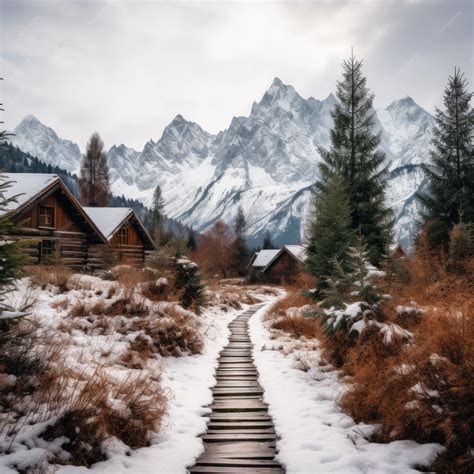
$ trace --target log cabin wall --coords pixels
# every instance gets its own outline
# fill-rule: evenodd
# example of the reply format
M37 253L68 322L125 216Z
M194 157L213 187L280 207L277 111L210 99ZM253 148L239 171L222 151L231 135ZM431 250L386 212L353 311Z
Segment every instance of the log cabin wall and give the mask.
M12 218L15 225L10 234L11 239L26 241L22 251L28 255L27 264L50 263L60 263L75 269L82 269L87 261L88 236L83 230L83 226L77 222L77 211L62 191L59 189L50 195L40 200L26 212L18 214Z
M297 276L301 271L301 264L298 262L286 252L283 252L278 258L267 270L265 273L269 282L278 283L290 283L294 282Z
M142 266L144 262L145 258L144 242L137 230L137 224L130 221L123 224L115 233L109 243L105 245L95 245L89 246L88 253L88 266L92 269L99 269L121 263L136 266Z

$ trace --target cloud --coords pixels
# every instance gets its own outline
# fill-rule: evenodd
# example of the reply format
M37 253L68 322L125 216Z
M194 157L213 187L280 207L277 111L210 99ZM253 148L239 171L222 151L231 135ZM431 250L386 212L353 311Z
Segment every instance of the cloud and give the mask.
M33 113L63 136L78 142L82 148L92 130L99 130L108 146L120 142L141 150L146 140L159 138L164 127L179 113L214 133L228 126L233 115L248 115L252 101L259 100L275 75L293 85L304 96L326 97L335 87L335 81L340 78L340 63L354 45L357 56L363 57L370 87L376 94L376 106L385 106L392 100L408 93L429 111L438 103L446 78L456 64L465 70L468 79L472 81L472 15L455 16L458 11L473 12L470 2L398 2L389 0L367 1L274 2L230 1L187 2L121 1L26 1L1 0L0 72L6 78L0 92L8 110L4 119L12 128L26 114ZM448 19L455 17L456 28L442 30Z

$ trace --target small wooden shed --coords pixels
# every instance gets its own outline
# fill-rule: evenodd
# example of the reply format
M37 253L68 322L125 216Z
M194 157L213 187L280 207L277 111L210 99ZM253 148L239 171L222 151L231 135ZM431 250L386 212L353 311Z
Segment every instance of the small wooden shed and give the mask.
M290 283L294 282L299 273L302 271L302 266L306 257L306 247L299 245L284 245L273 257L267 264L262 271L269 282L278 283L286 282Z
M145 255L145 251L154 250L156 245L139 218L131 208L111 207L84 207L84 210L106 238L107 244L106 248L102 245L94 245L89 247L88 262L89 266L94 267L98 267L102 266L105 254L114 259L116 262L139 266L144 263Z
M105 237L86 213L73 195L57 175L51 174L21 173L9 173L2 176L12 185L5 192L5 198L15 197L17 202L11 202L6 209L0 212L7 213L14 226L9 235L10 239L29 241L22 251L28 254L28 264L37 264L60 263L75 269L83 269L87 262L87 253L89 245L106 243Z

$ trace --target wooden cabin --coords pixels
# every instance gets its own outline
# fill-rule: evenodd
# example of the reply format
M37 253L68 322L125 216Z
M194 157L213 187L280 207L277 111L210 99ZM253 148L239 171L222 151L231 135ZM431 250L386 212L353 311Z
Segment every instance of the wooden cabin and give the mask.
M155 246L154 242L141 221L131 208L109 207L84 207L84 210L106 238L107 245L93 245L89 247L88 262L89 266L98 268L103 266L105 260L109 259L111 263L123 263L138 266L143 265L145 258L145 251L154 250Z
M16 202L11 202L3 212L7 214L14 225L9 235L10 239L27 241L23 250L28 256L28 264L63 264L75 269L82 269L86 266L88 249L90 245L107 243L105 237L85 212L79 203L57 175L51 174L19 173L9 173L4 175L6 181L12 185L5 192L5 198L16 197Z
M406 254L404 250L400 244L398 243L394 243L389 246L389 256L396 259L402 259L406 258Z
M305 252L306 248L300 245L286 245L277 251L277 252L266 265L261 272L266 276L267 281L274 283L293 283L302 270L302 266L306 256Z
M254 253L246 269L250 272L261 272L268 264L280 251L280 249L265 249Z

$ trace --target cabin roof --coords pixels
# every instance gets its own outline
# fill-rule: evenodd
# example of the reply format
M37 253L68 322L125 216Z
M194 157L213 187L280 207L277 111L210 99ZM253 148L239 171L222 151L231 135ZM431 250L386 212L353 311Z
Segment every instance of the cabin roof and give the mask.
M119 207L84 207L84 210L95 223L106 237L107 241L110 241L115 234L125 222L131 219L137 224L148 243L153 249L156 245L141 221L131 208Z
M13 211L18 210L32 201L39 195L43 193L46 189L61 181L57 174L20 173L1 173L4 178L3 182L8 182L12 185L4 190L4 197L7 199L15 198L15 202L10 202L2 209L0 209L0 215Z
M280 251L280 249L264 249L257 253L251 265L252 267L257 268L265 267Z
M306 256L306 246L300 245L286 245L277 251L277 252L265 266L262 272L265 272L272 266L274 262L278 260L283 253L287 253L296 260L301 263L305 262Z
M62 181L58 175L54 174L28 173L2 173L3 178L1 182L11 184L4 191L4 198L9 199L14 198L14 201L10 202L2 209L0 209L0 215L11 213L17 215L28 210L32 206L39 200L59 190L65 195L83 221L92 233L95 241L106 242L105 237L98 227L84 210L72 193Z
M84 210L99 228L108 241L110 240L116 232L133 212L132 208L114 207L84 207Z

